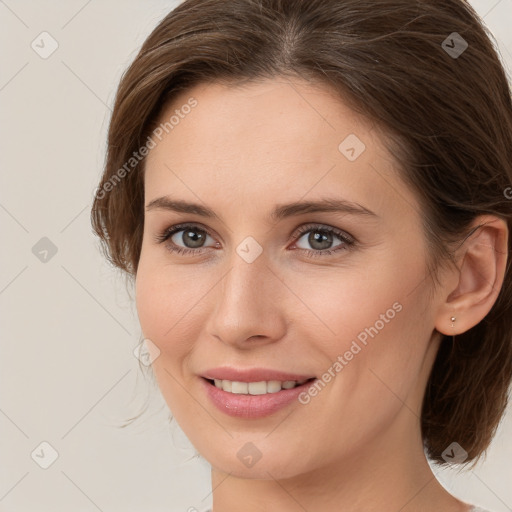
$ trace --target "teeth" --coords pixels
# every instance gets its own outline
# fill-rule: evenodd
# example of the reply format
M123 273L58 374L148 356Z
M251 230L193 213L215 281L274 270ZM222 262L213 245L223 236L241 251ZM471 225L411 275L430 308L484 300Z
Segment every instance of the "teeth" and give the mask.
M231 392L235 394L247 394L248 392L248 384L244 382L240 382L234 381L231 384Z
M260 395L279 392L283 389L291 389L306 382L308 379L300 381L275 381L243 382L215 379L214 384L216 387L225 391L235 394L241 394Z
M279 391L282 389L280 381L270 381L266 382L266 391L269 393L274 393Z
M259 395L266 394L267 392L267 384L264 380L260 382L252 382L247 384L247 390L249 394L254 395Z

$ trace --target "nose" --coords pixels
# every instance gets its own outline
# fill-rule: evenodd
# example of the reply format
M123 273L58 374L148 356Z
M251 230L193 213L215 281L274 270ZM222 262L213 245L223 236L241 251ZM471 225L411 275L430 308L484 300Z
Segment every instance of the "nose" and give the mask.
M207 324L208 336L217 338L224 343L242 349L246 349L262 344L273 343L284 336L286 324L285 295L290 293L280 280L277 271L269 266L267 258L262 254L250 264L242 258L235 252L229 263L229 268L213 291L211 300L214 304Z

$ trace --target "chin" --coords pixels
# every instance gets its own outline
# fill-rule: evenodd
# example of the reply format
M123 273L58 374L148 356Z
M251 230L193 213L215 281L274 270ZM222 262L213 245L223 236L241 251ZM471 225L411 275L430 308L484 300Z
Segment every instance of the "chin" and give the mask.
M252 435L237 437L236 441L232 440L222 446L220 451L212 452L211 448L199 453L217 470L238 478L269 480L274 479L278 480L292 478L311 470L304 456L304 442L299 443L299 447L290 445L286 446L278 442L273 443L269 440L251 441Z

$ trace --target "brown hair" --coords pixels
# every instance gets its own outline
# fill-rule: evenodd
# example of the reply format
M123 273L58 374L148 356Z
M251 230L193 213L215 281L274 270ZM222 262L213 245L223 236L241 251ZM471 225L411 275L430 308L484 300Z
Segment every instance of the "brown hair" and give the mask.
M155 28L120 81L109 129L106 165L92 208L92 224L110 261L133 277L137 272L144 222L144 159L126 164L145 143L165 105L180 91L205 82L241 83L262 78L293 76L332 88L357 112L381 126L389 149L396 158L400 176L416 193L422 208L426 236L430 249L427 261L435 279L438 265L452 260L452 243L463 240L471 224L479 214L494 214L506 220L510 231L512 220L512 200L506 196L512 181L512 110L510 86L489 32L472 8L463 0L186 0L170 13ZM476 462L489 445L506 408L512 373L512 267L508 258L504 284L490 313L476 326L454 339L444 336L428 382L422 408L421 427L427 456L438 464L446 463L441 453L455 440L469 453L465 463ZM459 56L449 51L463 48L461 36L468 46Z

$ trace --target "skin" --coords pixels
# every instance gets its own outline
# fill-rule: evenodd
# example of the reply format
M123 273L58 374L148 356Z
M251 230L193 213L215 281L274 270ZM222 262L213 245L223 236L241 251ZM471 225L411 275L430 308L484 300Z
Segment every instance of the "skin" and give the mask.
M213 512L252 512L274 509L282 512L317 511L372 512L467 511L468 505L449 494L436 479L424 455L420 430L421 399L441 340L438 332L457 335L479 322L492 307L502 283L506 260L507 227L499 218L487 216L477 220L488 223L468 239L458 254L459 268L440 271L441 286L434 288L426 269L427 247L416 196L399 178L397 165L373 125L355 113L327 88L297 79L278 78L235 87L218 84L199 85L181 94L161 114L165 121L192 96L199 104L151 149L145 167L145 205L162 196L200 203L214 209L220 220L156 208L146 209L142 250L136 278L137 309L143 333L161 351L153 366L159 387L173 415L199 453L212 464ZM297 402L263 419L231 418L215 408L203 392L199 375L209 368L227 365L246 368L263 367L321 377L364 329L374 325L397 302L403 307L306 406ZM376 213L376 217L334 213L307 213L273 222L266 217L276 204L327 197L347 199ZM200 254L171 253L171 242L157 243L154 238L174 224L193 223L209 232ZM353 236L358 243L330 255L312 257L306 252L339 247L341 240L334 234L331 245L316 246L307 241L311 231L294 236L300 226L308 224L337 228ZM367 147L355 161L349 161L337 147L350 134L355 134ZM264 250L251 264L240 257L235 249L250 235ZM249 441L262 453L261 459L250 468L241 463L236 453ZM180 247L194 247L183 230L171 238ZM458 317L452 328L451 316Z

